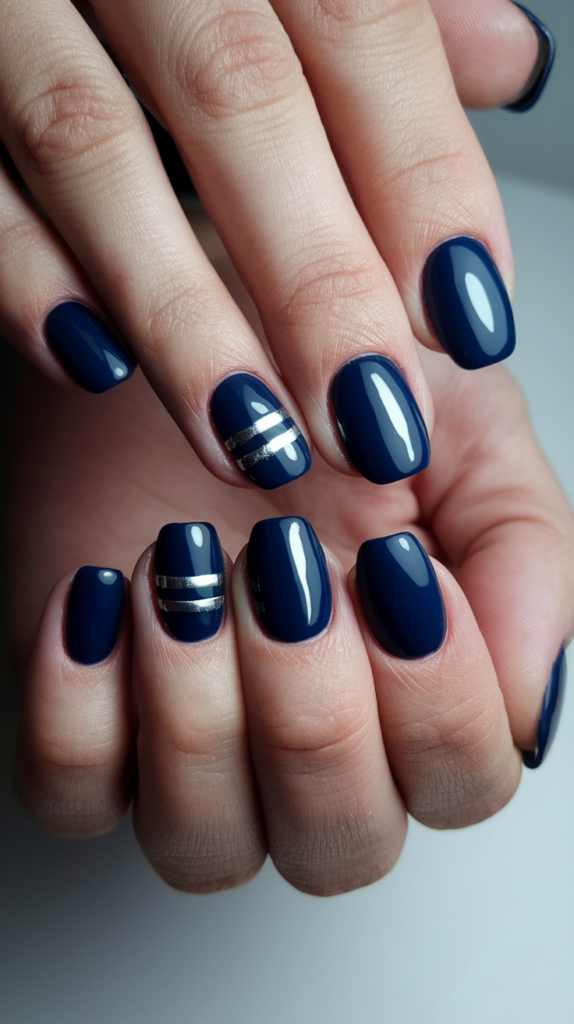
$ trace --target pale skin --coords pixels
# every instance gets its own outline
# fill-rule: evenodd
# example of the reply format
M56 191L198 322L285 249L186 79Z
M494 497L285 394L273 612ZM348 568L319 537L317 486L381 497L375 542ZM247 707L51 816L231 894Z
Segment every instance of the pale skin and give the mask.
M386 874L400 856L408 812L431 827L461 827L493 814L510 799L520 779L520 748L534 747L541 699L558 647L572 636L574 530L568 505L535 443L517 387L502 367L466 374L440 353L422 312L418 277L427 254L443 238L464 232L486 242L511 292L512 258L496 185L459 104L495 106L518 95L536 58L535 39L520 13L504 0L483 0L480 17L461 26L446 0L434 4L454 80L428 3L354 3L290 3L210 4L165 5L137 2L93 4L135 88L175 135L208 210L249 291L248 295L204 218L190 226L169 186L136 103L84 21L64 0L37 5L22 30L25 4L3 0L1 135L54 228L32 210L5 175L2 179L0 270L2 329L45 374L25 379L16 415L19 448L13 522L12 632L17 661L28 668L17 768L19 793L35 820L58 835L89 836L108 830L124 815L137 783L133 820L143 848L160 874L179 889L203 893L243 883L259 869L268 850L285 878L302 890L325 896L365 885ZM351 355L378 351L400 364L432 433L432 466L417 478L381 488L352 472L334 426L327 395L332 375ZM362 616L351 569L362 540L411 528L434 558L448 614L448 634L440 651L416 663L392 658L375 642ZM243 547L255 520L285 513L308 517L328 552L335 611L326 632L303 644L283 645L265 636L255 616L245 577ZM271 385L315 446L313 470L289 487L263 494L242 479L210 429L207 399L218 380L235 369L255 373ZM212 521L230 558L226 622L215 639L193 646L175 642L162 628L151 584L149 545L165 522ZM116 325L145 372L104 396L88 396L73 386L45 343L42 324L54 304L71 297L87 303ZM72 662L62 640L66 602L75 569L83 564L114 566L132 578L128 615L114 653L94 668ZM507 61L468 61L472 39L492 25L511 27L498 38Z

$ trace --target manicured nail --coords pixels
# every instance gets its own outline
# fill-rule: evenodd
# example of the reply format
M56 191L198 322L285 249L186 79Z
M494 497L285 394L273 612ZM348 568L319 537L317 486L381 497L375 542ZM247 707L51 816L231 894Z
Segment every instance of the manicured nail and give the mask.
M305 519L298 517L269 518L256 523L250 537L247 556L249 579L255 607L262 626L275 639L288 643L295 643L314 637L328 625L332 610L332 593L325 555L312 527Z
M311 465L309 448L299 429L269 388L253 375L245 373L237 373L223 380L214 391L211 402L211 414L215 427L226 447L232 454L240 468L252 482L264 489L274 489L298 478L308 471Z
M533 769L538 768L547 755L555 736L561 715L566 685L566 662L564 645L562 646L552 668L549 681L546 688L543 699L537 734L537 745L535 751L522 751L524 766Z
M118 570L89 566L83 566L75 575L69 597L66 624L66 641L69 654L74 660L83 664L94 664L104 660L112 651L116 643L121 625L125 600L125 587L123 574Z
M130 377L134 371L135 365L128 353L98 316L79 302L68 301L58 305L48 314L45 325L47 341L54 353L73 379L88 391L95 393L105 392Z
M430 457L430 449L427 431L416 401L402 374L391 360L379 355L370 355L353 359L339 370L332 383L331 398L338 426L351 461L361 474L373 483L386 484L414 475L427 467Z
M446 633L446 612L436 573L424 549L411 533L401 533L364 542L358 552L356 574L358 591L367 622L379 643L391 654L404 659L421 658L438 650L442 644Z
M554 62L556 46L553 35L540 20L521 4L514 3L530 21L537 35L539 47L538 57L532 72L524 88L518 97L511 103L506 105L504 109L514 112L526 112L534 106L540 97L545 87Z
M513 314L507 292L501 277L487 249L479 242L471 237L459 236L441 243L430 255L423 270L422 281L424 303L431 326L444 349L459 366L469 370L481 368L507 358L515 348L515 331Z
M161 617L169 633L179 640L185 642L198 642L216 634L223 620L225 595L225 582L223 556L216 529L208 522L177 524L165 525L159 534L156 546L155 565L157 596Z

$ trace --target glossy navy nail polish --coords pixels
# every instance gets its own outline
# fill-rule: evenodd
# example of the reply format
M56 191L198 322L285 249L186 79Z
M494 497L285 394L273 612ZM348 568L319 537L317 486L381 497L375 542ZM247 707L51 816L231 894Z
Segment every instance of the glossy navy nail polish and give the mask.
M197 642L213 636L219 629L224 615L225 589L224 564L219 538L215 529L210 523L175 523L164 526L158 536L155 558L155 579L160 615L169 633L179 640L185 642Z
M321 632L329 623L332 610L332 593L325 555L312 527L305 519L298 517L269 518L255 524L249 541L247 557L249 579L254 603L259 620L267 632L276 639L288 643L296 643L310 638Z
M555 736L561 715L566 685L566 665L565 650L562 646L552 668L550 678L544 694L537 734L537 745L535 751L522 751L524 766L533 769L538 768L548 753Z
M510 302L502 279L487 249L475 239L465 236L460 236L442 242L430 255L424 267L422 279L424 303L431 326L444 349L459 366L469 370L481 368L505 359L513 352L515 345L515 326Z
M401 533L364 542L358 552L356 574L358 591L367 622L379 643L391 654L404 659L421 658L438 650L444 641L446 630L446 612L436 573L424 549L411 533Z
M85 664L93 664L103 661L112 651L116 643L121 625L125 601L125 587L123 574L118 570L84 565L75 575L70 592L66 620L66 642L69 655L76 661Z
M353 359L339 370L332 383L331 398L338 426L351 461L361 474L373 483L386 484L414 475L427 467L430 457L430 448L427 431L418 406L403 376L392 361L380 355L370 355Z
M222 381L214 391L211 402L211 414L216 430L241 469L249 479L263 489L275 489L303 475L312 465L308 446L299 429L267 386L255 376L245 373L236 373Z
M539 51L536 63L526 85L519 96L511 103L506 105L504 109L514 112L526 112L534 106L540 97L545 87L555 59L555 41L552 34L540 20L521 4L515 3L530 21L538 37Z
M48 314L45 325L46 337L51 349L74 380L88 391L101 394L132 376L135 365L127 352L97 315L79 302L68 301L58 305Z

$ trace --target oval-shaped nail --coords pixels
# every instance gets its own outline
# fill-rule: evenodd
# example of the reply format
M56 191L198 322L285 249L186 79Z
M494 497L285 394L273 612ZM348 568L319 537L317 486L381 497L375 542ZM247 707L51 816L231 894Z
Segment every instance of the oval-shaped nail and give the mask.
M328 568L323 550L311 525L302 517L284 517L263 520L255 524L249 541L247 557L250 586L257 615L264 629L275 639L288 643L300 642L319 634L329 623L332 610L332 594Z
M562 646L552 668L549 680L544 693L537 733L537 745L535 751L522 751L523 762L526 767L534 769L539 767L547 755L555 737L561 714L566 686L566 662L564 645Z
M123 574L118 570L100 567L84 566L75 575L70 592L66 618L66 641L68 652L75 661L86 665L100 662L107 658L115 646L120 630L125 602L125 584Z
M45 325L46 338L51 349L76 383L93 393L102 393L118 385L134 373L135 364L125 349L96 314L79 302L67 301L58 305L48 314Z
M505 359L513 352L515 345L515 328L512 310L506 289L496 266L486 247L472 237L460 236L442 242L430 255L423 269L422 282L424 304L432 328L443 348L460 367L470 370L478 369Z
M353 359L338 371L332 383L331 398L338 426L350 459L359 472L374 484L385 484L409 477L425 469L430 460L430 447L426 427L415 399L402 374L392 361L380 355L369 355Z
M252 482L261 488L271 490L297 479L309 470L312 463L308 446L298 427L267 386L255 376L247 373L236 373L225 379L217 386L212 396L210 409L213 422L220 437L240 468Z
M225 581L223 557L217 532L211 524L202 522L168 524L161 529L156 543L155 564L155 580L158 604L162 620L169 633L176 639L187 643L205 640L217 633L223 619L225 599Z
M357 587L365 617L376 639L390 654L406 659L421 658L438 650L444 641L447 623L444 602L435 571L423 547L412 534L405 532L364 542L358 552L356 569Z
M522 113L531 109L538 101L547 83L554 62L556 49L554 37L545 25L530 11L522 5L513 0L514 4L519 8L530 21L537 36L539 49L538 56L533 69L525 86L518 97L503 108L509 111Z

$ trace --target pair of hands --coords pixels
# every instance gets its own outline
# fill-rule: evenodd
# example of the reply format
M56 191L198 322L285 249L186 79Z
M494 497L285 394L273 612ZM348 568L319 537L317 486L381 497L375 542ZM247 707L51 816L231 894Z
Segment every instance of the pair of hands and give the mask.
M435 827L465 825L503 806L519 780L518 747L534 748L542 694L560 644L572 629L572 528L569 510L530 435L517 389L499 367L469 376L441 356L418 350L413 338L437 349L422 308L419 278L428 253L447 237L463 234L481 238L511 289L511 255L496 187L458 103L489 106L514 99L536 59L536 40L526 19L510 3L482 1L460 18L460 4L435 3L454 82L428 4L257 4L198 4L158 12L142 3L94 6L135 89L169 127L264 323L264 341L252 306L202 224L193 235L169 187L136 104L98 44L68 4L35 9L24 34L22 6L5 2L3 139L59 235L35 215L5 177L4 329L53 380L68 381L45 341L43 326L50 309L70 297L113 319L210 475L191 454L140 376L98 401L72 392L56 401L48 384L36 384L31 440L22 456L18 567L28 585L15 585L15 635L26 651L47 586L69 563L94 562L130 569L157 527L173 519L211 520L234 557L256 519L279 514L306 515L342 565L330 560L335 612L326 633L302 645L279 645L263 633L253 612L239 555L225 625L213 642L183 647L162 630L145 555L132 579L133 655L126 627L110 660L89 669L69 660L61 639L71 573L55 589L42 620L27 691L19 756L20 791L37 820L61 834L93 834L114 824L133 792L133 742L137 733L138 789L135 820L144 849L165 878L183 888L202 891L239 883L258 869L267 845L284 876L306 891L330 893L368 883L392 866L404 839L405 809ZM382 490L353 478L328 405L333 372L355 355L378 351L399 364L430 431L434 405L433 462L425 474ZM450 627L441 651L419 663L390 658L374 641L345 577L362 540L408 527L453 571L437 565ZM311 474L272 495L230 489L243 480L213 433L207 401L218 381L238 369L265 379L318 450ZM516 47L501 33L494 74L480 47L506 22ZM195 240L203 233L212 264Z

